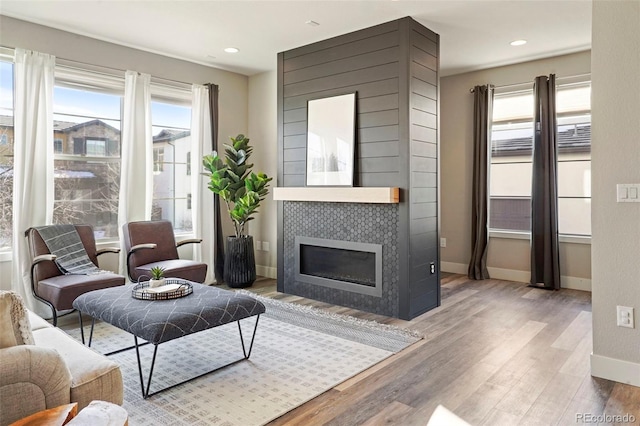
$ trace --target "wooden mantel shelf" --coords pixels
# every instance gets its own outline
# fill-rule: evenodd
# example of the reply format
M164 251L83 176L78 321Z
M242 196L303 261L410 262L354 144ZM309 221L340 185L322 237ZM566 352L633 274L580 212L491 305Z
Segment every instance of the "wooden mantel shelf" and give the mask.
M297 201L320 202L372 203L399 203L399 187L278 187L273 189L273 199L279 201Z

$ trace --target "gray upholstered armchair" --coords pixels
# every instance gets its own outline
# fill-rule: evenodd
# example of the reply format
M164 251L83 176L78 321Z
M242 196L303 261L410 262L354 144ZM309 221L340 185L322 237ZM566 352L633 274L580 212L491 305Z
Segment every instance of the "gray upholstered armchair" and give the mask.
M164 277L180 278L195 282L201 283L205 281L208 266L204 263L179 258L177 248L185 244L200 243L202 239L188 239L176 243L172 224L168 221L140 221L126 223L123 227L124 244L127 255L127 270L130 279L135 282L142 276L151 277L151 267L164 267Z

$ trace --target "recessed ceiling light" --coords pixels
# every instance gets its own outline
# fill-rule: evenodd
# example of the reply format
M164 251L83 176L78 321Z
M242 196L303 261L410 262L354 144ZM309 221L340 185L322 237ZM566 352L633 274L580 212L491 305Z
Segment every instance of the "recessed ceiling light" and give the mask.
M224 49L224 51L228 53L238 53L239 51L240 50L234 47L229 47Z
M312 20L309 20L305 22L308 25L313 26L317 26L321 25L317 22Z
M523 45L527 43L527 41L523 39L518 39L520 40L515 40L510 43L511 46L519 46Z

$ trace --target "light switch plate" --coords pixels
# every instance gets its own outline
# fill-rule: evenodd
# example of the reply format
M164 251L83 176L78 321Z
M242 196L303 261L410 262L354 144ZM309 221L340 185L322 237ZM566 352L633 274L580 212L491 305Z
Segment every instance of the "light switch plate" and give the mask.
M633 202L640 202L640 184L617 184L616 191L617 189L617 202L622 202L626 203Z

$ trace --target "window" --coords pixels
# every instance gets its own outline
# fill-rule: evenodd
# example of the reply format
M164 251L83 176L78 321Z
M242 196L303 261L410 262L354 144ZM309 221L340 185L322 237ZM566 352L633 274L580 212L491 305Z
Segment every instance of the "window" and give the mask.
M54 153L57 154L62 154L63 152L63 140L61 139L55 139L54 142Z
M172 101L163 97L161 101L152 99L151 108L152 113L154 164L154 187L152 213L152 219L162 219L171 221L177 234L192 232L192 215L189 195L192 191L189 173L189 157L191 149L190 127L191 123L191 110L190 103L178 100Z
M13 197L13 94L13 63L11 62L0 60L0 251L4 251L10 249L12 245L13 209L12 205Z
M490 229L495 230L522 232L530 232L531 209L533 123L533 90L496 94L494 101L491 155L490 188ZM587 236L591 235L590 203L591 149L590 82L583 82L557 86L556 104L558 127L558 206L559 230L561 234Z
M98 140L86 139L85 141L86 151L86 155L91 156L106 156L106 140Z
M154 148L153 151L153 165L154 163L153 169L154 173L159 173L164 171L164 149L162 148Z
M78 87L72 78L67 75L62 79L57 78L54 90L54 223L87 223L93 226L96 238L117 238L117 221L120 178L120 140L122 92L103 88L98 81Z
M561 234L590 236L591 232L591 113L590 102L591 88L590 83L578 83L558 87L556 104L558 119L558 143L559 147L558 160L558 227Z

